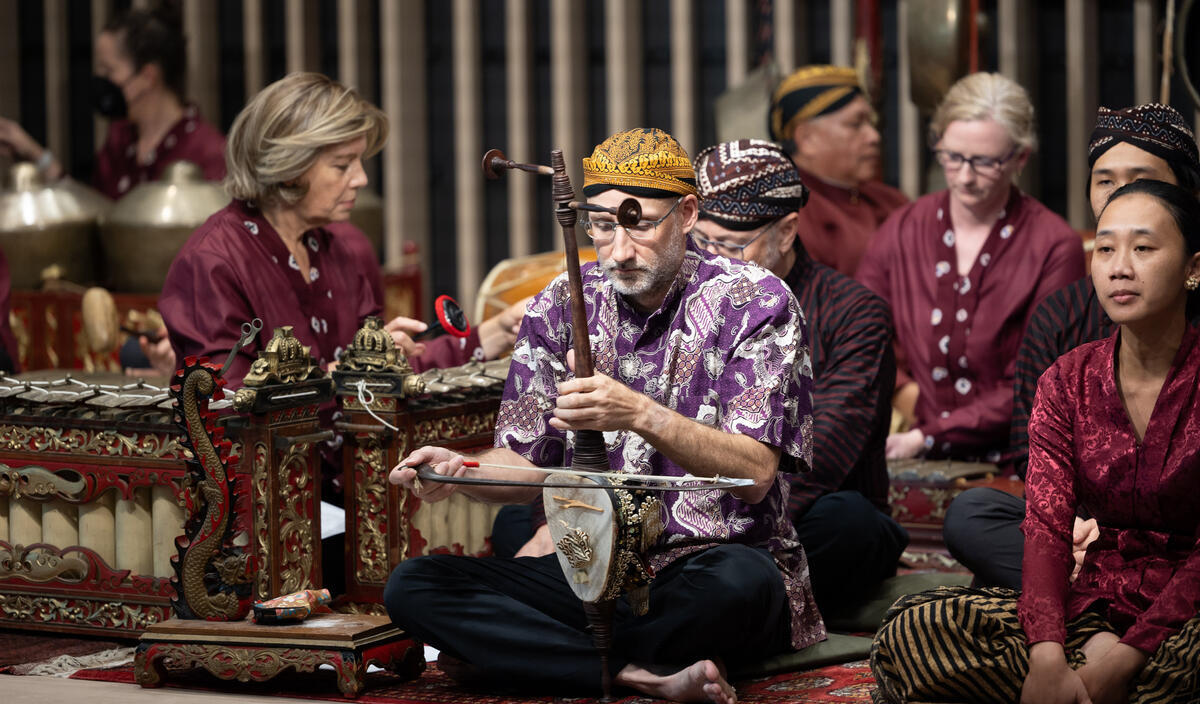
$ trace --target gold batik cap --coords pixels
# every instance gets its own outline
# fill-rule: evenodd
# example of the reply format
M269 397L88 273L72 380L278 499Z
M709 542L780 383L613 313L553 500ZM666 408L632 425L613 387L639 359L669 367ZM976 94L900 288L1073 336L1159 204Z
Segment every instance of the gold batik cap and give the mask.
M665 197L696 194L695 175L691 161L682 147L671 135L658 128L636 128L612 135L594 149L592 156L582 159L585 195L593 196L611 187L642 197Z

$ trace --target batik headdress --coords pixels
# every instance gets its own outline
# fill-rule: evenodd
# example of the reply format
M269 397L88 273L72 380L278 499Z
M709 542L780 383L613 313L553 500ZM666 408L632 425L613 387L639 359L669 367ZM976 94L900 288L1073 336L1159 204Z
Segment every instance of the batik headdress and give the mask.
M584 195L590 197L614 188L638 197L653 198L667 198L696 193L693 166L685 151L671 135L657 128L637 128L612 135L594 149L592 156L582 160L584 176Z
M750 230L795 212L807 202L808 192L792 159L778 145L762 140L745 139L724 143L705 149L697 156L696 169L701 218L712 220L731 230Z
M1096 126L1092 132L1089 144L1089 169L1109 149L1117 143L1126 142L1166 160L1184 161L1194 168L1200 168L1195 137L1180 113L1170 106L1153 103L1117 110L1101 107L1098 112Z
M783 79L774 92L770 115L771 134L777 142L786 142L791 140L796 126L801 122L838 110L863 92L856 71L851 68L828 65L815 65L801 68Z

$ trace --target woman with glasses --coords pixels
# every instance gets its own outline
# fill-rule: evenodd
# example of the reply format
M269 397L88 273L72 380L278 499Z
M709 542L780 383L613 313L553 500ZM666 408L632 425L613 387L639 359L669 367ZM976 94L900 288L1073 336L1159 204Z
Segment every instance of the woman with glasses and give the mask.
M1006 445L1012 409L1015 356L1028 318L1041 298L1084 275L1084 257L1079 235L1060 217L1017 188L1014 181L1035 147L1034 112L1025 89L999 74L976 73L959 80L948 92L931 121L931 137L935 156L944 169L948 189L925 196L893 214L878 231L856 277L891 304L895 330L898 371L895 404L908 418L912 429L888 436L887 458L932 457L997 461Z

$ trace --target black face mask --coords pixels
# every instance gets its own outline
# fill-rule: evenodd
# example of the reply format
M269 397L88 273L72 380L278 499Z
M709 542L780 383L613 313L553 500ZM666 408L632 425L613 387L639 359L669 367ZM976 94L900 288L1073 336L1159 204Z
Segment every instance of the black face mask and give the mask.
M93 75L90 88L91 92L91 102L95 111L105 117L112 119L120 119L127 116L128 107L121 87L107 78Z

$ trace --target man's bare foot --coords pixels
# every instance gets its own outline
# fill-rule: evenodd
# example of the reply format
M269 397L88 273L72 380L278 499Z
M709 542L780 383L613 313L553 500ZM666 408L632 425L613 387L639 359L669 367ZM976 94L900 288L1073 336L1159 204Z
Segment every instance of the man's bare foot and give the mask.
M712 702L716 704L736 704L737 698L734 689L726 680L724 672L713 660L702 660L674 673L654 672L642 666L631 664L623 668L614 679L617 684L632 688L654 697L682 702Z
M479 682L482 678L479 669L470 663L449 655L443 651L438 654L437 665L440 670L458 684L469 685Z

